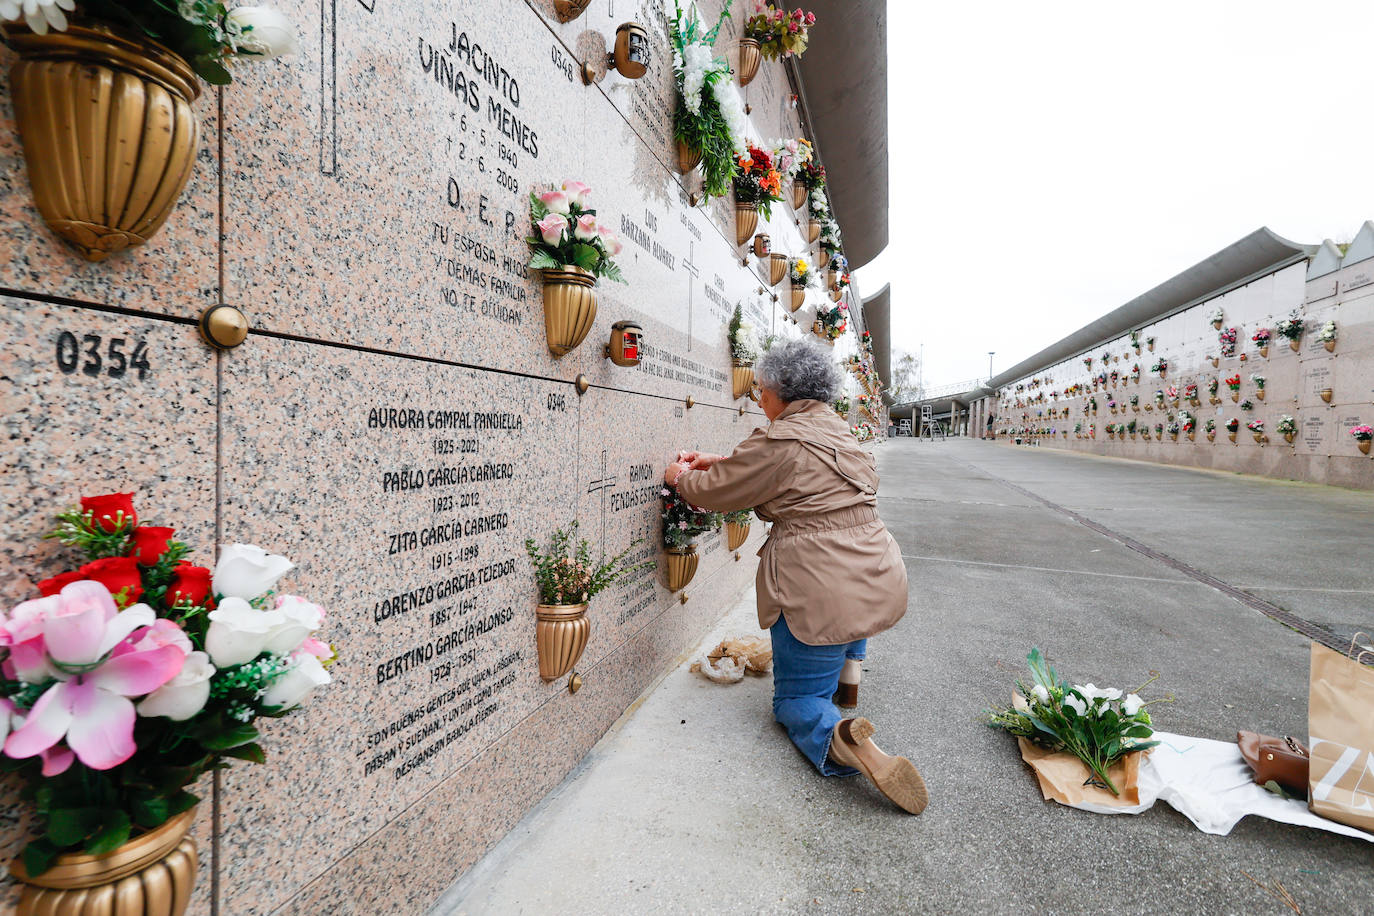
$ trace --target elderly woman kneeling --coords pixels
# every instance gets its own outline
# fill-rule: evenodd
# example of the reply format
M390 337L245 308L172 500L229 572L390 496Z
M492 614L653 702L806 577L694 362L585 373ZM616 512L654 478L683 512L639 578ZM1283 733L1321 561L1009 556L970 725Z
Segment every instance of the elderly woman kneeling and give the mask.
M873 458L859 448L847 425L830 406L838 390L838 375L827 354L804 340L777 344L760 359L755 371L761 389L759 402L771 425L755 431L728 456L683 452L664 474L689 503L718 512L752 508L773 526L761 551L756 580L759 624L771 631L774 659L774 715L797 747L826 777L864 773L888 798L907 811L918 815L927 804L927 790L916 768L905 758L886 755L872 742L873 726L866 718L843 718L834 702L855 707L867 639L893 626L905 613L908 600L907 579L899 548L879 517L876 506L878 479Z

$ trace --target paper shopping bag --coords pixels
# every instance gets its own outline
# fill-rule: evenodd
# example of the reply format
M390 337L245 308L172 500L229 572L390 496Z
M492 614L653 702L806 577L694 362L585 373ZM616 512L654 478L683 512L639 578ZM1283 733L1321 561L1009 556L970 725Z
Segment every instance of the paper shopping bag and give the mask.
M1326 818L1366 830L1374 830L1374 668L1313 642L1311 648L1309 703L1309 742L1311 757L1309 776L1309 807L1312 812Z

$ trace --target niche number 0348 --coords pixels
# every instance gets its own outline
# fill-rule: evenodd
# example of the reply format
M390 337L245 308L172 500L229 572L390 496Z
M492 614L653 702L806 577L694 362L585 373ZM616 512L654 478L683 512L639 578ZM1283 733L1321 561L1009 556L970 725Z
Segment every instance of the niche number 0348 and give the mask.
M146 343L142 340L132 341L119 337L104 338L100 335L86 334L79 338L71 332L63 331L58 335L56 343L56 362L61 372L69 375L79 372L94 377L104 374L112 378L121 378L135 371L139 380L143 380L151 370Z

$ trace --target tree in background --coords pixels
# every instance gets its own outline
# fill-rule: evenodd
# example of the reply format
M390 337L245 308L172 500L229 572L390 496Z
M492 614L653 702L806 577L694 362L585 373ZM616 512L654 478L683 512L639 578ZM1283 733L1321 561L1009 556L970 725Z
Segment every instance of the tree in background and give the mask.
M916 354L898 350L891 368L892 377L888 383L888 391L895 403L902 403L916 399L917 394L919 373L919 363Z

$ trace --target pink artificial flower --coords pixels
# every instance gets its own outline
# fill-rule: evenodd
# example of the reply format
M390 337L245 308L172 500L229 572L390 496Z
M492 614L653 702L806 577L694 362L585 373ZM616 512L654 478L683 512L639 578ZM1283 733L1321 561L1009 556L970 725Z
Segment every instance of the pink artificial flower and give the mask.
M28 712L24 724L10 734L3 745L6 755L17 759L44 754L45 768L64 766L60 750L53 753L54 746L64 739L76 758L93 769L107 770L127 760L137 749L133 736L135 710L130 698L151 693L178 674L187 656L176 644L107 655L139 628L152 629L156 619L153 609L140 603L120 612L107 588L96 581L84 580L66 585L45 609L42 638L58 682L49 687Z
M799 31L800 27L795 21L789 24L788 29L789 33L795 33Z
M47 660L42 635L42 621L47 614L58 606L60 600L56 595L23 602L12 609L7 618L0 612L0 647L9 646L9 655L0 667L6 677L12 680L20 680L30 684L46 682L54 677L53 671Z
M553 246L558 245L564 232L568 226L568 220L563 216L557 213L551 213L535 224L540 233L542 240L547 244Z
M805 23L808 27L814 25L816 21L815 13L808 12L805 17Z
M171 645L180 649L184 655L188 655L194 650L191 642L184 631L174 622L165 618L157 618L151 626L137 631L128 639L115 648L114 655L126 654L130 652L147 651Z
M588 214L584 214L577 218L574 229L574 237L583 241L592 241L598 237L598 228L595 216Z
M568 194L561 190L554 190L539 195L539 200L553 213L562 214L566 215L569 211L570 200Z
M298 651L311 655L323 661L333 657L334 654L329 645L318 639L313 637L308 637L301 644Z
M591 188L584 183L577 181L565 181L562 187L568 198L570 204L582 208L586 208L590 198Z
M597 226L597 232L601 239L604 248L609 256L613 258L618 256L623 250L623 244L617 234L607 226L603 224Z

